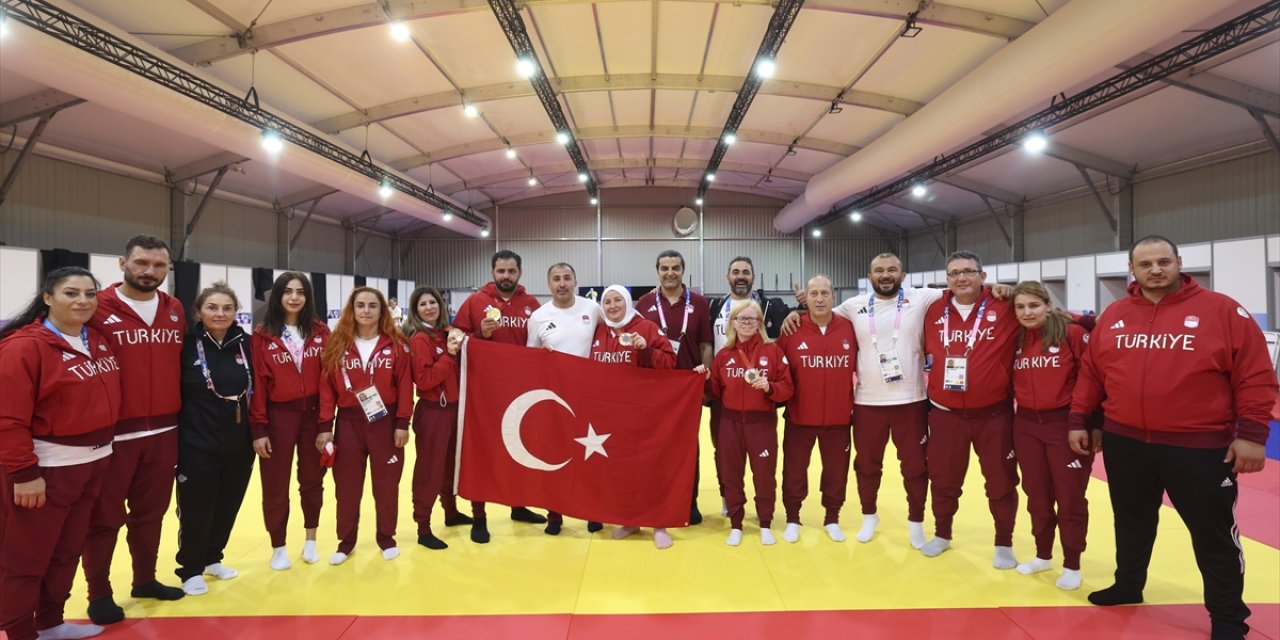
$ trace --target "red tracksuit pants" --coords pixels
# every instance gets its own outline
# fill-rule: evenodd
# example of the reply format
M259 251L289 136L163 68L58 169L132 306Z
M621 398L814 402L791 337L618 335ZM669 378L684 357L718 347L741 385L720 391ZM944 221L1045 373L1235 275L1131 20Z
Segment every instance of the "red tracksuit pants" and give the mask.
M46 484L46 504L35 510L14 505L12 479L0 468L0 631L7 632L9 640L30 640L37 637L37 629L47 629L62 624L64 611L99 491L110 464L110 456L97 461L71 466L42 468L42 476Z
M775 411L747 412L726 409L721 412L715 454L719 477L722 482L732 528L742 529L746 501L745 488L745 463L750 462L755 492L755 504L761 529L770 527L776 500L777 486L776 478L778 450L777 417Z
M908 504L908 521L922 523L928 489L928 471L926 461L929 406L928 400L901 405L876 406L855 404L854 411L853 441L855 452L853 465L863 514L877 514L877 499L882 477L883 461L887 442L892 438L899 462Z
M1094 455L1080 457L1070 449L1066 438L1068 430L1066 411L1040 412L1022 409L1016 413L1013 425L1014 446L1019 467L1038 558L1051 560L1056 530L1060 530L1065 568L1079 570L1081 553L1085 550L1088 525L1088 503L1085 493L1090 477Z
M985 482L985 490L995 525L995 546L1011 546L1018 504L1017 484L1018 479L1012 432L1012 413L1006 405L974 411L966 414L935 408L929 413L928 474L932 490L932 508L935 519L935 536L951 541L953 519L957 510L970 459L970 446L977 455Z
M808 496L808 470L814 444L818 444L822 467L820 479L821 501L825 513L823 525L839 523L839 511L845 503L850 459L851 435L849 426L800 426L787 421L784 431L783 448L782 494L787 523L801 523L799 512L803 501Z
M263 501L264 522L273 547L285 546L290 507L289 494L295 448L297 453L296 474L305 530L317 528L323 501L323 479L326 469L320 465L320 455L315 444L318 431L318 410L292 409L276 405L268 405L268 436L271 447L270 458L259 460Z
M337 507L337 536L339 540L338 552L349 554L353 551L357 539L361 504L367 465L372 482L372 491L375 503L377 544L383 550L397 545L394 538L398 516L398 491L404 465L404 450L394 446L395 406L387 406L388 415L370 424L361 410L339 409L334 441L337 450L333 469Z
M430 520L435 500L438 496L447 516L457 513L456 497L453 491L454 473L456 466L456 436L458 408L456 403L441 407L438 401L422 399L416 404L413 424L416 456L412 479L413 518L417 525L418 536L431 532ZM473 511L483 518L483 503L473 503Z
M129 440L116 440L113 444L113 453L91 517L89 533L85 543L82 560L90 602L112 595L110 569L120 527L127 525L126 539L131 553L133 575L132 586L141 586L156 581L156 569L163 519L171 504L178 460L178 433L176 428L166 432Z

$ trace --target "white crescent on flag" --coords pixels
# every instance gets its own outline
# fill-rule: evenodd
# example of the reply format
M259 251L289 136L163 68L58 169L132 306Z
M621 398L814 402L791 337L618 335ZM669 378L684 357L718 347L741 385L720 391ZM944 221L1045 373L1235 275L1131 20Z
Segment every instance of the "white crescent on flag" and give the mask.
M514 461L530 469L546 471L556 471L568 464L568 459L557 464L551 464L533 455L524 445L520 431L525 414L535 405L544 401L554 401L574 415L572 408L557 394L547 389L534 389L519 396L508 406L503 415L501 423L501 436L507 451Z

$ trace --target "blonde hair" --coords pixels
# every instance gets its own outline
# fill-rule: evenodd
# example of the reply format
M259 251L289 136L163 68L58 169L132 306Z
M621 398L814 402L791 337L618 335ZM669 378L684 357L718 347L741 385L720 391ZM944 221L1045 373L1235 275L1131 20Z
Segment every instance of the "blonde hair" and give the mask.
M1018 283L1014 288L1009 298L1010 304L1014 303L1018 295L1028 295L1039 299L1051 308L1046 314L1045 323L1040 329L1042 338L1042 347L1046 349L1064 344L1067 339L1067 328L1073 321L1070 315L1054 306L1047 288L1040 281L1030 280ZM1026 328L1022 326L1018 340L1018 347L1023 349L1026 333Z
M763 342L768 343L774 341L764 332L763 321L763 312L759 304L754 300L750 300L744 303L734 306L730 314L726 331L726 339L725 348L734 348L738 340L737 331L734 322L743 310L752 309L756 311L759 324L759 328L758 332ZM727 305L732 303L726 300Z

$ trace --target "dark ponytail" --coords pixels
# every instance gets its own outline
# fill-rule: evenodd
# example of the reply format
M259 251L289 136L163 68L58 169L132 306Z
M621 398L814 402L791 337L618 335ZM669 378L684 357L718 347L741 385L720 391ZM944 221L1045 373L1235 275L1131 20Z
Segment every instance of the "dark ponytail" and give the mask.
M49 307L44 300L44 294L52 295L59 284L72 277L87 277L92 280L96 289L100 289L100 284L90 271L81 267L68 266L56 269L46 274L41 290L37 292L30 304L18 314L8 319L0 330L0 340L6 339L11 334L39 319L48 316Z

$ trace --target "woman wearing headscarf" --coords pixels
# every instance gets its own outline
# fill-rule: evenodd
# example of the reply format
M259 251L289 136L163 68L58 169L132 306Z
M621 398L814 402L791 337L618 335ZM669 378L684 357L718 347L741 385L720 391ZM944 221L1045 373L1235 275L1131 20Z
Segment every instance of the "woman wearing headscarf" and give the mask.
M606 288L600 300L605 322L597 326L590 357L596 361L611 364L658 369L671 369L675 363L675 353L670 343L662 333L658 325L638 315L634 310L629 291L620 285L615 284ZM654 532L654 545L660 549L669 548L674 543L665 528L657 528ZM611 534L614 539L622 539L638 532L639 526L622 526Z

